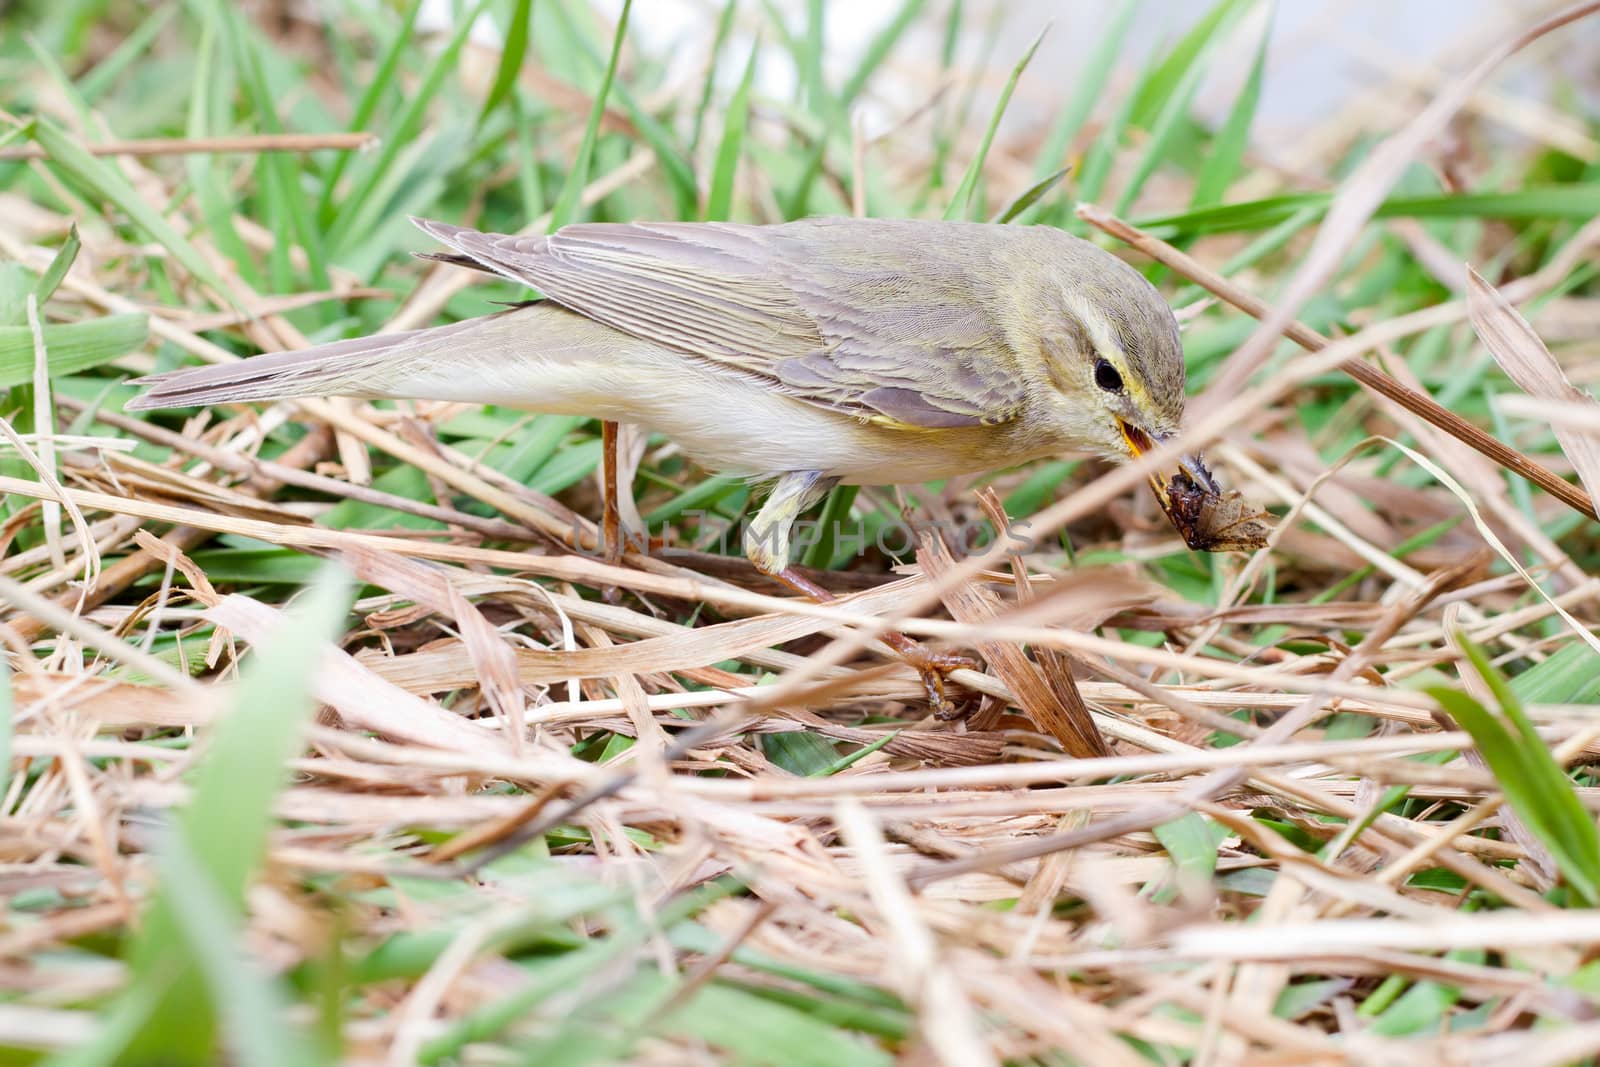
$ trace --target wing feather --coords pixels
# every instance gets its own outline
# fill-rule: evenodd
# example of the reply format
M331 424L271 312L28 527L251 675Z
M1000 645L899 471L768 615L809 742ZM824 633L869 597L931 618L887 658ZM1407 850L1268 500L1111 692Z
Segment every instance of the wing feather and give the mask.
M1019 414L1024 387L996 356L1006 344L993 309L977 304L977 287L960 278L960 257L941 256L937 276L908 265L895 239L904 223L822 220L778 226L677 223L571 225L548 237L491 234L415 219L428 234L489 270L531 286L557 303L622 332L770 380L776 388L807 402L867 418L919 427L949 427L1001 423ZM920 224L918 238L927 240L930 224Z

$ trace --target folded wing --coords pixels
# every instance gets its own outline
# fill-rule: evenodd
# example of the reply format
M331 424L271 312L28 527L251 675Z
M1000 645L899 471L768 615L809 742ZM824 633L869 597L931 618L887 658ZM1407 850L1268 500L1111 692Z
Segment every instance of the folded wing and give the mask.
M482 268L531 286L549 299L615 329L739 371L761 375L790 396L859 417L917 427L955 427L1006 422L1021 412L1024 386L994 354L1006 344L992 310L981 305L960 276L960 260L927 248L903 246L905 234L926 242L937 227L851 221L770 227L715 223L585 224L569 226L548 237L489 234L418 219L419 228ZM926 270L927 261L952 266L952 270Z

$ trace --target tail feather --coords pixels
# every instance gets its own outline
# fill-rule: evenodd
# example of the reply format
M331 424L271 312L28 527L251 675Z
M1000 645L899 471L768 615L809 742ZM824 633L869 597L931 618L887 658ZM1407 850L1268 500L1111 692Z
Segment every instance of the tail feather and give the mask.
M446 326L340 341L299 351L265 354L234 363L160 373L133 381L147 390L127 404L128 411L336 395L367 397L419 396L414 390L419 373L432 380L434 391L455 392L457 383L440 384L438 361L443 354L469 354L474 347L505 348L503 312ZM418 253L422 257L495 274L502 271L456 249L457 235L473 232L443 223L413 218L418 227L455 251ZM515 304L514 311L530 305Z
M405 357L423 351L438 351L438 343L479 326L483 319L471 319L446 326L345 340L293 352L268 353L232 363L179 370L136 379L132 383L148 390L128 403L127 411L337 395L374 397L391 395L388 386L403 378Z
M527 285L532 284L515 265L493 255L485 255L481 243L474 243L473 239L484 239L495 242L504 241L520 244L531 242L541 245L547 238L523 235L515 237L482 233L468 228L411 215L410 221L421 230L452 251L423 253L422 257L497 275Z
M473 258L460 253L452 252L437 252L429 251L411 253L415 258L439 262L475 270L487 273L494 273L492 270Z

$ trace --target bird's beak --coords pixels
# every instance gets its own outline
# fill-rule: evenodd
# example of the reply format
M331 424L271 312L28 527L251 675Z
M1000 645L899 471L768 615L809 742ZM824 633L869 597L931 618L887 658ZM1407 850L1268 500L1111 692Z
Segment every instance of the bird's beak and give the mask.
M1177 461L1177 470L1158 469L1149 475L1149 483L1163 510L1192 548L1199 548L1194 522L1195 504L1201 498L1222 496L1222 491L1197 452L1182 455ZM1119 428L1131 455L1138 458L1155 449L1163 440L1126 421L1119 420Z

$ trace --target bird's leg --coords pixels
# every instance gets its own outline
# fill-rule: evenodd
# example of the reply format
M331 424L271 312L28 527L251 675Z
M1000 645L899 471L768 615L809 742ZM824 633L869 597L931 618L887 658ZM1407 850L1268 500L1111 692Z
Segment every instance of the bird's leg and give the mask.
M834 594L804 576L789 561L791 531L796 518L837 484L837 479L814 472L787 472L780 479L746 531L745 551L758 570L819 603L829 603L838 599ZM936 717L945 719L960 717L955 705L946 694L945 675L960 668L980 669L981 665L969 657L956 653L932 650L895 630L880 634L881 639L919 673Z
M618 498L618 424L610 420L602 420L603 469L602 482L603 507L602 524L602 538L605 563L617 565L622 557L624 547L621 534L621 522Z

